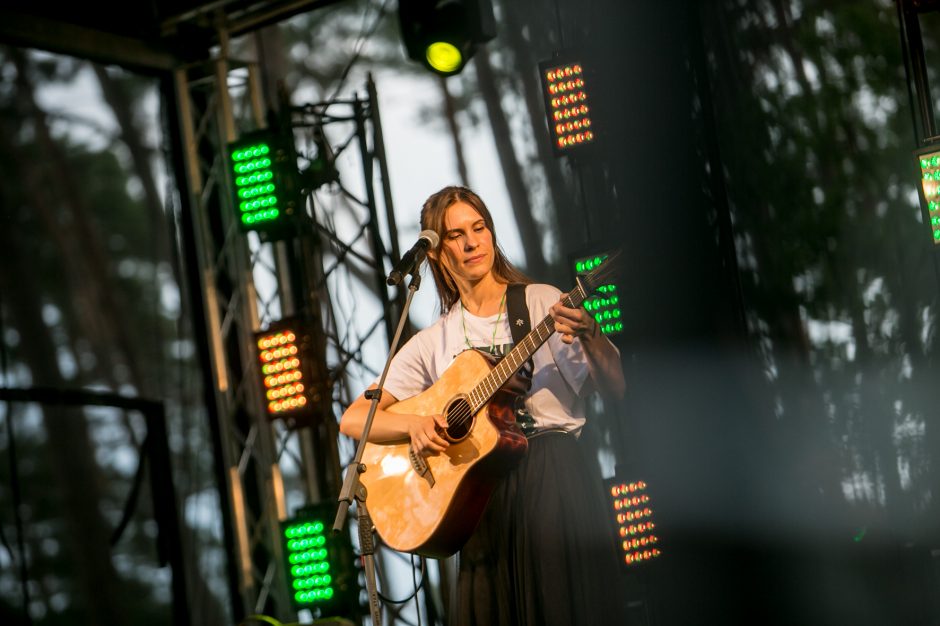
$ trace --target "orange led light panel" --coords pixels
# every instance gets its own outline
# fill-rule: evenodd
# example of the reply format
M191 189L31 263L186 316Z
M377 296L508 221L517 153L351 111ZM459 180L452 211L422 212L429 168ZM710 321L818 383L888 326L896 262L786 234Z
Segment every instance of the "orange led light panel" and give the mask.
M552 142L556 154L566 153L573 149L582 147L594 141L593 122L589 116L590 108L587 103L589 98L585 82L584 69L580 63L543 62L540 67L547 113Z
M652 532L657 527L652 518L653 511L649 506L650 498L647 492L647 484L643 481L623 482L615 479L609 483L608 490L611 508L620 540L620 547L622 552L621 561L624 566L634 566L660 556L661 551L656 547L661 539Z
M270 333L258 335L256 341L263 379L266 407L269 417L279 417L283 414L305 408L308 402L301 363L300 350L296 333L288 329L281 329Z

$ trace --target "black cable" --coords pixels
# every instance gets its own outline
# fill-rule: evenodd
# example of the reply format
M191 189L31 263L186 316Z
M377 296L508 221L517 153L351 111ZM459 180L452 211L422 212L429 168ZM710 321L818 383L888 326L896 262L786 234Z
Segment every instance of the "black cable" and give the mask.
M406 603L417 596L418 590L425 586L426 574L426 570L423 558L420 562L421 564L421 570L422 574L420 583L416 586L414 591L406 597L400 600L394 600L389 598L377 590L378 597L385 603L399 605ZM414 574L414 564L412 559L412 568Z
M148 429L148 433L138 448L138 467L136 471L131 489L124 506L121 519L118 524L112 532L110 539L110 546L114 547L118 542L123 534L136 508L146 466L146 462L149 451L150 434Z
M419 588L423 586L424 578L422 575L422 584L419 586L416 576L416 571L414 559L415 559L415 555L411 553L411 564L413 585L414 591L413 596L415 600L416 613L418 626L421 626L422 622L421 615L421 606L417 597ZM423 557L419 557L419 561L421 565L422 572L424 571L425 561Z
M2 310L2 300L0 300L0 375L5 382L7 371L6 362L6 348L3 337ZM14 552L5 533L3 524L0 522L0 542L9 554L12 562L14 558ZM4 416L6 420L12 420L12 405L9 401L5 403L5 409Z
M14 553L7 537L2 523L0 523L0 545L2 545L6 551L10 556L11 562L13 559ZM9 404L7 404L7 408L9 409Z
M919 148L921 144L920 137L920 130L917 118L916 111L915 99L912 87L911 65L910 56L905 18L903 7L903 0L896 0L896 5L899 23L899 31L906 78L908 98L916 144Z
M585 216L585 221L586 237L588 241L592 241L592 237L591 218L592 213L588 208L585 185L583 169L576 161L572 165L578 182L580 203L581 201L582 211Z
M21 495L19 481L19 474L13 425L11 411L11 402L7 401L6 421L9 450L8 457L9 461L14 510L14 518L16 531L17 547L19 552L20 578L23 600L23 609L27 624L32 624L31 616L29 612L30 597L28 583L29 579L25 548L23 537L24 533L21 512Z
M560 0L555 0L555 7L557 31L559 42L559 49L564 50L564 38L560 6Z
M356 43L356 48L352 57L347 64L340 76L339 81L331 96L326 99L326 102L332 102L337 96L341 90L351 70L360 57L362 50L367 42L377 30L386 14L385 10L388 0L384 0L379 8L377 16L368 32L361 31ZM362 28L365 29L365 15L364 15Z
M19 473L12 416L12 402L7 398L6 405L5 418L9 450L8 458L9 462L17 545L19 553L19 570L21 587L23 599L23 610L25 617L25 623L29 626L33 625L29 610L30 598L28 583L29 577L24 540L23 521L21 515L21 496L19 480ZM3 309L2 294L0 294L0 376L5 387L8 373L8 357L6 347L2 313Z

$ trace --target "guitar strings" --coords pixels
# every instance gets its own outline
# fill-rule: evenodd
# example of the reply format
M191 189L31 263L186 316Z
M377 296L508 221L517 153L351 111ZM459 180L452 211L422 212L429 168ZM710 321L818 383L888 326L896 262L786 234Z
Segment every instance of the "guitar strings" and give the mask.
M448 413L447 418L448 428L463 426L468 421L472 419L474 415L479 409L475 411L471 405L465 398L452 412ZM579 290L583 289L579 283L578 286L570 292L566 294L564 301L569 308L575 308L573 297ZM474 389L474 391L481 387L500 366L498 364ZM537 331L544 326L547 330L549 327L550 316L547 316L536 328ZM517 347L521 348L525 343L527 336ZM517 348L513 348L507 356L511 355ZM580 299L582 303L585 298L582 296ZM485 402L481 402L481 408Z

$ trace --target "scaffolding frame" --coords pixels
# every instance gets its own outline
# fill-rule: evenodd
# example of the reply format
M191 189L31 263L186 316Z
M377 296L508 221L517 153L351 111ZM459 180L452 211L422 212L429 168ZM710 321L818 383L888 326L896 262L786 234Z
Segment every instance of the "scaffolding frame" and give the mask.
M404 299L404 290L390 291L383 281L399 252L375 86L370 75L364 96L286 108L300 159L309 158L311 145L326 150L331 161L358 150L363 181L357 191L339 177L328 183L328 192L311 185L306 191L297 234L286 241L265 242L255 233L240 233L235 215L225 149L242 132L266 127L258 64L228 59L228 37L219 30L219 50L211 61L178 67L173 75L185 185L194 242L200 298L209 359L207 377L215 404L208 419L215 420L222 471L219 478L230 523L226 529L234 554L229 556L234 618L238 621L253 613L291 621L295 618L281 562L280 522L288 517L290 504L300 505L336 499L341 483L340 441L335 417L355 397L358 381L376 371L368 356L369 345L387 347ZM329 376L328 418L295 430L265 416L253 335L276 321L298 314L315 319L326 362L321 364ZM342 307L332 297L343 281L372 296L378 312L360 331L365 307ZM438 612L426 591L416 595L416 611L434 622ZM386 602L388 623L413 624L401 606ZM381 549L380 563L409 557ZM326 136L342 126L349 127L332 143Z

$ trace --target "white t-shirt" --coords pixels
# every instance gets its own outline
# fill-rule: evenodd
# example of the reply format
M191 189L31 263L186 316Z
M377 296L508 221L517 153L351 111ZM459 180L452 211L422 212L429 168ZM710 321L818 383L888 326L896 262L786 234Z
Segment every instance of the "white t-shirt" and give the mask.
M503 355L511 349L512 339L507 314L479 317L463 310L459 302L432 325L413 336L393 358L385 383L385 390L399 400L410 398L431 386L451 364L456 356L470 346L487 350L495 345L497 354ZM585 422L583 402L579 395L589 374L587 361L579 341L569 345L561 341L561 336L555 333L533 355L532 387L525 399L525 407L534 420L537 429L562 428L570 432L580 429ZM557 288L544 284L529 284L526 289L526 300L532 329L549 314L549 308L559 300L561 293Z

